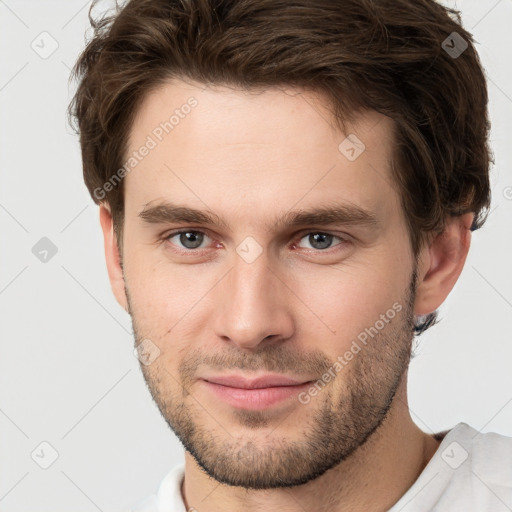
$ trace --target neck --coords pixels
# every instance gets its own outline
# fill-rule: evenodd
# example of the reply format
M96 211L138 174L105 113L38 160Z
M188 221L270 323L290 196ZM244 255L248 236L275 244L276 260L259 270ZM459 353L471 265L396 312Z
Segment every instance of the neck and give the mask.
M406 392L407 371L404 376L387 417L366 442L344 461L314 480L296 487L265 490L249 490L220 483L206 475L187 451L185 458L185 477L181 492L187 509L203 512L223 512L275 510L297 512L304 510L315 510L319 512L339 512L347 510L354 512L386 511L401 498L419 476L441 443L420 430L411 419L408 408Z

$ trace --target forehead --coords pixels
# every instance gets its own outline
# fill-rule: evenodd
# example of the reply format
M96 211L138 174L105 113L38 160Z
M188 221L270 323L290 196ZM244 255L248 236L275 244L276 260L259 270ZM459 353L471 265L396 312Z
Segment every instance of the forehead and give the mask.
M291 135L297 135L297 124L302 125L300 130L313 144L322 139L327 143L338 141L342 133L336 125L328 98L320 91L310 91L289 86L281 86L244 90L222 85L206 85L192 81L186 82L174 78L147 93L139 106L129 134L129 146L134 147L143 135L153 134L158 139L172 133L178 137L186 124L188 136L193 131L206 145L210 142L219 143L271 142L275 145L290 146L295 142L282 128L292 130ZM371 131L373 136L380 137L386 132L392 133L393 127L392 120L376 112L366 110L357 115L353 123L348 123L348 128L361 132ZM332 140L324 140L327 132ZM379 130L373 130L376 125L382 125ZM212 127L218 128L215 133L210 132ZM276 131L282 132L276 141ZM296 146L303 141L296 138Z
M300 206L310 206L321 201L343 199L375 211L397 200L390 169L393 144L393 125L390 119L375 112L363 112L348 127L347 133L343 133L336 127L328 104L322 96L313 92L290 88L276 88L247 91L221 86L207 87L203 84L170 81L146 95L135 117L130 134L126 160L139 153L125 179L126 205L140 211L148 203L157 200L184 201L195 207L230 207L240 213L242 208L264 216L264 207L289 209L301 201ZM145 145L151 149L142 151Z

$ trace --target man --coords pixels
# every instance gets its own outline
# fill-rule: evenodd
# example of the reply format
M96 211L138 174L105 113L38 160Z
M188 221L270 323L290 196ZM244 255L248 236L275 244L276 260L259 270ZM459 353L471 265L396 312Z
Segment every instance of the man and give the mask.
M186 448L185 466L172 469L156 493L136 509L150 511L417 511L495 511L512 509L512 439L493 433L482 434L465 423L433 436L422 432L411 419L407 399L407 373L413 338L436 323L436 312L455 285L465 263L472 231L482 226L490 202L487 93L484 75L470 34L461 27L457 14L430 0L131 0L115 15L95 24L96 32L74 68L81 81L70 110L79 123L85 182L100 211L107 265L114 295L131 316L144 377L161 413Z

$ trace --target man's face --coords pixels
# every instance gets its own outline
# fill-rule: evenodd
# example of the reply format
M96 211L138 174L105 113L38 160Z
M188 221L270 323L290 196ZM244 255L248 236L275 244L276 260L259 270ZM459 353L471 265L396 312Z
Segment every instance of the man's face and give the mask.
M305 483L335 466L366 441L386 417L406 373L412 336L415 266L399 198L391 176L392 126L389 118L369 112L350 128L365 147L363 152L329 123L329 112L318 96L296 90L274 89L255 94L220 87L209 89L174 81L147 96L134 123L127 157L146 144L154 146L125 178L125 216L123 244L124 281L137 344L158 357L142 368L147 384L165 419L200 466L219 482L251 488L269 488ZM210 213L213 224L202 219L172 220L166 204ZM258 383L272 390L237 389L254 385L254 378L284 376L303 385L285 387L272 380ZM321 216L288 223L295 213L324 209ZM338 208L347 218L329 218L324 210ZM160 127L178 109L168 134ZM197 103L191 108L182 108L192 96ZM240 377L242 382L226 382L229 377Z

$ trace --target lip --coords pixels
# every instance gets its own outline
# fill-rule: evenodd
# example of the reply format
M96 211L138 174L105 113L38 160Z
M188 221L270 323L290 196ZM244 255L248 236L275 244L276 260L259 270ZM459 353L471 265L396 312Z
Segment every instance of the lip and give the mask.
M265 375L252 379L248 379L241 376L219 376L203 378L202 381L206 389L217 397L232 406L243 409L262 410L292 398L309 387L312 381L307 381L295 379L280 375Z
M256 389L286 386L293 386L305 383L307 381L295 379L281 375L268 374L252 379L248 379L242 376L233 375L231 376L217 376L205 378L208 382L225 386L242 389Z

